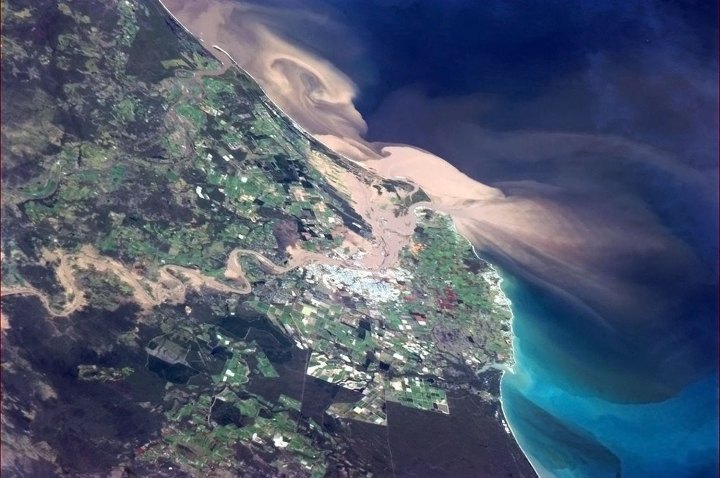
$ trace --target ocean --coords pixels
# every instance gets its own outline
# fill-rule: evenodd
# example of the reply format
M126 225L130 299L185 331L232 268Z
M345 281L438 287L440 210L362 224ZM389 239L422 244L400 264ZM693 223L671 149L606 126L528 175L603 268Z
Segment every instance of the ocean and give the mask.
M504 272L504 290L513 303L516 369L502 381L503 409L520 444L541 476L582 477L713 477L718 470L717 270L717 13L712 2L485 2L378 1L345 3L333 13L365 52L349 63L338 48L331 53L303 35L295 35L347 73L358 85L356 105L368 123L367 140L417 145L443 158L481 183L499 186L527 181L555 188L547 194L536 186L521 193L554 201L590 217L605 207L615 224L633 230L647 212L654 217L639 227L651 237L665 236L682 245L691 259L678 258L662 248L652 251L625 250L622 239L582 268L591 273L609 270L609 288L640 297L634 306L609 300L594 304L591 291L569 291L582 305L566 300L557 288L569 290L565 281L540 280L516 262L486 250ZM598 148L590 141L568 153L559 136L536 142L529 132L593 135L594 141L621 137L633 146ZM697 188L688 175L705 174L710 181ZM645 158L645 148L668 159L663 164ZM590 222L588 235L603 235L606 231Z
M338 41L334 29L345 32L339 43L349 48L326 48L323 34L306 35L298 24L287 27L284 34L333 63L356 83L359 93L355 103L368 125L366 140L416 145L438 155L481 183L497 186L532 181L555 189L546 195L540 188L528 188L521 194L550 199L589 217L611 217L610 222L630 231L637 226L650 237L667 237L681 244L693 259L680 258L660 248L649 252L625 249L621 239L583 269L608 271L610 288L642 297L632 306L610 300L593 303L591 291L569 292L604 320L594 320L586 309L564 299L557 289L569 290L564 281L539 280L516 262L486 250L505 273L504 291L513 302L516 364L515 374L506 374L502 383L503 407L514 434L540 475L570 477L712 477L718 473L717 294L717 48L716 11L712 2L510 2L418 1L317 3L318 9L343 26L321 29ZM572 135L592 135L594 139L569 152L563 143ZM619 137L634 145L598 147L592 142ZM697 188L681 169L707 176L710 181ZM644 147L669 159L663 164L646 159ZM539 141L526 132L568 134ZM604 235L604 227L593 228L591 219L588 235ZM645 212L654 217L643 223Z
M714 370L698 378L668 399L649 403L619 403L599 398L587 390L588 384L580 380L568 380L568 375L563 368L564 355L568 350L581 353L573 334L560 341L547 338L554 333L542 328L562 327L562 307L553 306L542 300L541 293L505 274L503 289L513 302L516 364L514 373L505 375L502 384L503 408L514 435L541 476L578 477L645 477L715 477L718 466L717 450L718 428L718 379ZM610 388L623 388L628 384L621 379L604 385ZM601 369L607 365L602 359L594 359L592 366ZM573 320L578 317L566 316L564 320Z
M285 85L274 92L286 94L279 106L312 134L349 138L371 149L373 142L412 145L439 156L470 177L505 193L503 214L485 216L479 207L471 239L479 252L502 271L504 291L513 303L516 367L502 379L503 410L520 445L542 476L593 477L717 477L718 457L718 84L717 5L711 1L609 0L605 1L445 0L270 0L235 2L240 11L222 19L237 29L235 35L216 35L214 41L241 39L253 48L236 47L235 58L262 83Z

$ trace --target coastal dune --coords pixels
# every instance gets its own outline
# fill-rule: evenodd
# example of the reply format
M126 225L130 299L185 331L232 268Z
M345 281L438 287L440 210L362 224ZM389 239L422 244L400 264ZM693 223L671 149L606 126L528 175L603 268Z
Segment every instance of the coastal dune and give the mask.
M492 131L471 121L487 108L490 100L479 94L456 98L430 98L412 87L389 97L368 121L388 139L394 133L414 143L487 169L488 185L471 178L439 156L417 147L366 140L368 125L354 104L360 89L347 74L301 40L289 37L285 23L297 22L308 28L334 32L338 44L324 46L328 53L347 46L349 56L358 55L359 42L326 15L296 7L279 8L221 0L165 0L169 9L207 45L219 45L256 79L271 99L300 126L330 148L389 178L403 178L416 184L428 194L435 208L451 214L460 232L501 266L547 290L551 290L578 309L578 320L594 321L597 330L620 337L629 337L658 361L650 380L662 380L667 352L653 344L653 330L671 330L684 303L678 298L712 282L713 270L709 270L692 247L669 230L666 222L647 203L647 194L635 190L652 188L653 195L667 183L680 184L679 191L691 191L712 199L713 177L682 163L674 155L647 144L611 135L556 131ZM678 336L671 366L687 368L687 376L676 372L654 396L644 395L637 400L660 400L678 391L693 374L693 369L701 360L693 347L682 348L684 337ZM612 399L633 401L633 396L621 396L625 391L603 390ZM675 296L662 293L657 283L674 284ZM620 358L608 374L620 373ZM457 122L446 122L437 118L456 118Z

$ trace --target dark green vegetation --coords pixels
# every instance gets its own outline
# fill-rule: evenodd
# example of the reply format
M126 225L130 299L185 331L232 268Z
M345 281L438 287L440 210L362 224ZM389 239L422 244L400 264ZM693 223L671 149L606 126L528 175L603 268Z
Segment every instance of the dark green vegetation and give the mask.
M412 205L428 197L399 181L379 181L305 137L269 103L256 84L236 68L225 69L153 2L28 2L14 0L2 3L2 98L3 472L17 476L301 476L389 476L395 468L412 470L412 462L393 461L390 442L402 450L408 432L376 426L413 417L462 421L454 416L453 399L461 388L485 397L479 419L490 432L471 442L479 448L486 436L505 447L509 442L496 415L497 372L478 380L475 366L505 362L507 311L495 303L497 278L452 229L446 217L422 211L413 243L406 247L397 266L381 272L313 263L275 276L256 258L243 256L238 260L253 289L248 295L213 292L201 286L181 304L139 301L137 287L152 297L151 285L162 282L163 265L184 266L221 280L231 251L237 248L258 252L282 265L289 247L339 255L348 229L370 239L372 231L343 195L309 164L310 154L324 155L365 181L388 191L413 192L395 201L396 215L409 213ZM82 267L61 261L89 245L101 255L85 254L86 261L110 258L116 261ZM445 420L436 428L446 441L458 440ZM486 469L493 473L519 466L501 462ZM148 278L138 287L132 277ZM341 293L334 286L348 283Z
M42 249L74 251L88 243L104 253L151 275L163 263L196 267L214 276L220 273L232 248L241 247L279 256L304 233L304 241L319 251L334 243L328 219L335 210L355 214L339 198L303 160L311 145L272 110L258 88L236 69L206 77L201 72L221 66L163 14L157 3L105 2L40 3L7 2L3 4L3 212L3 286L31 285L60 305L67 300L50 263L41 266ZM7 454L15 453L18 468L29 475L40 469L60 467L70 473L107 472L112 464L131 458L147 461L153 474L168 471L167 459L186 470L220 466L234 468L240 442L252 440L255 430L261 431L245 469L278 470L297 475L324 474L328 438L301 416L289 398L273 402L245 391L252 377L281 378L257 342L222 344L219 333L191 319L178 329L185 312L158 309L143 320L151 327L133 327L132 289L113 274L84 269L75 275L89 308L57 324L40 325L48 318L34 300L16 297L2 301L12 327L3 355L6 389L4 433L28 433L26 441L13 440ZM56 395L90 387L106 397L128 402L133 414L147 415L145 434L134 430L130 421L121 441L90 428L78 417L75 433L99 439L97 446L77 436L63 436L70 444L47 438L43 429L26 426ZM51 350L30 343L48 335L65 337L70 345ZM35 377L40 393L11 387L21 376ZM34 304L25 320L36 321L30 337L16 310ZM69 377L59 385L53 378L56 367L67 367ZM94 464L78 459L78 453L107 456ZM199 422L193 421L209 400L218 402ZM16 409L26 393L44 398ZM49 448L37 448L34 441L49 440ZM106 388L126 382L121 393ZM157 388L164 378L170 384L165 392ZM160 432L163 421L176 432ZM80 403L67 405L74 410L88 409ZM57 361L64 349L68 358Z
M285 225L284 247L294 242L293 237L305 232L313 248L322 249L332 244L332 227L327 221L335 210L347 209L347 205L332 199L322 178L302 161L311 144L277 118L256 86L234 68L216 76L204 76L196 72L220 65L159 15L156 3L133 5L122 2L106 10L90 3L51 5L43 11L44 33L31 33L41 7L7 4L4 29L3 83L8 93L3 98L3 157L4 204L10 208L4 227L13 233L4 235L30 258L41 247L61 247L71 251L83 244L95 244L104 254L144 266L165 263L198 267L209 273L218 273L232 249L239 246L268 253L279 245L273 232ZM315 209L319 202L330 206L321 213Z

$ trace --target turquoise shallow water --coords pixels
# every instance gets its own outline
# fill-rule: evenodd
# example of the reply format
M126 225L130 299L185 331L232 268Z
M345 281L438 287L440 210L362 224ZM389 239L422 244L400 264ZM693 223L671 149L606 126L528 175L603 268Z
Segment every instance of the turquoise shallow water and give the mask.
M346 0L339 9L337 0L303 1L257 0L269 29L328 60L356 83L358 96L352 100L368 126L358 133L371 142L408 144L431 151L482 184L500 187L506 194L570 212L566 227L587 240L588 257L568 240L567 265L552 259L565 242L549 236L567 230L563 226L530 244L484 250L491 262L508 269L503 287L513 303L517 373L505 375L502 384L504 410L518 439L542 475L582 477L654 477L717 476L717 216L717 3L631 0L525 2L514 0ZM549 294L552 286L589 303L583 313ZM602 302L594 287L627 295L628 304ZM536 274L548 281L544 289L512 278ZM583 271L602 282L587 281L570 290ZM518 271L526 253L541 263Z
M562 345L556 341L551 345L536 324L557 319L558 310L539 307L537 299L529 295L529 289L506 275L502 288L513 302L516 364L515 374L505 374L502 385L504 411L515 436L541 476L580 477L717 477L718 459L718 383L716 371L692 382L673 397L654 403L617 403L593 396L578 380L575 384L549 357L563 354ZM569 342L566 347L573 350L574 344ZM532 352L546 346L542 353ZM622 388L622 382L613 385Z

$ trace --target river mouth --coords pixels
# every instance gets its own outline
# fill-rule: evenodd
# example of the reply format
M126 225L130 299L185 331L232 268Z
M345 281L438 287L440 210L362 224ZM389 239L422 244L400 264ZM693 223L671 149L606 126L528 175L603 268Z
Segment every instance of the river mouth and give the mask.
M717 28L699 11L683 11L653 2L640 9L630 4L594 8L582 2L525 9L501 2L473 6L468 3L384 6L353 1L341 11L321 0L310 5L311 14L288 15L289 4L280 1L263 10L252 2L243 3L243 16L226 2L195 3L190 10L207 13L202 24L194 24L182 1L170 1L170 8L193 30L227 49L291 118L330 147L354 159L367 160L391 175L418 181L434 203L453 215L460 231L505 271L507 296L513 301L516 368L503 379L506 411L511 427L541 473L641 476L655 471L654 450L671 449L673 425L652 423L646 415L665 402L718 417L704 395L692 391L716 372L717 344L715 340L717 231L717 152L716 91L703 86L716 77L714 35ZM664 465L678 472L713 468L714 447L691 444L682 450L704 457L695 468L681 459ZM657 439L642 447L630 437L638 426L658 430ZM606 413L618 424L614 432L595 420ZM346 56L330 50L329 45L345 45ZM673 81L681 70L688 81L681 86ZM541 451L550 444L559 452L551 457ZM698 426L711 445L714 435ZM212 21L220 10L227 21ZM692 32L696 43L679 32ZM242 45L253 44L252 55Z
M541 474L608 476L711 476L717 467L717 218L716 25L707 25L717 12L651 3L602 6L568 5L524 9L497 2L476 10L462 6L404 5L378 16L362 4L307 20L320 24L319 29L304 28L305 15L283 16L275 4L258 12L246 5L252 42L237 42L251 57L246 67L270 92L287 78L287 96L275 98L285 111L316 137L351 158L369 159L390 176L408 177L429 190L428 202L453 215L460 230L507 271L507 295L513 300L516 367L502 379L503 400L511 428ZM4 297L13 317L2 323L14 348L3 350L4 366L26 362L60 391L59 398L10 372L7 382L14 393L49 403L33 426L36 434L62 452L67 473L98 473L110 467L117 454L130 453L129 435L135 429L138 441L157 436L161 423L159 413L142 404L159 401L164 382L196 385L198 377L184 369L146 361L141 351L125 351L138 310L127 302L105 315L83 306L76 296L65 314L51 297L43 306L57 315L73 315L74 322L49 318L32 297ZM379 470L423 474L416 452L439 440L438 458L456 475L480 474L482 462L493 463L491 455L514 442L501 434L499 410L481 406L426 431L413 428L416 421L436 423L438 416L397 415L390 404L391 415L416 433L391 446L394 435L368 426L360 448ZM279 387L316 401L306 411L330 428L342 426L321 414L320 405L344 396L337 389L316 383L306 390L308 354L252 318L237 331L258 344L281 371L282 388L258 378L254 390L281 400ZM456 442L446 424L466 425L472 422L487 427L494 440L468 432L469 446ZM104 373L124 374L125 364L136 370L125 382L100 385L91 381ZM345 16L369 28L364 36L345 35ZM19 427L28 424L34 411L13 410L11 420ZM452 54L489 46L495 50L473 59ZM325 52L319 38L356 61L350 67L339 53ZM62 434L36 423L63 422L68 425ZM222 420L244 425L229 409L219 410ZM87 436L121 439L103 448ZM39 280L30 285L60 292L56 283ZM111 397L135 397L127 407L117 407ZM225 362L229 357L220 345L210 352ZM139 327L144 342L160 332ZM459 407L465 396L450 394L451 408ZM234 24L237 15L220 16L220 24ZM41 268L25 268L25 275L46 274ZM318 32L314 40L297 37L307 31ZM97 395L100 403L85 408L84 403ZM189 279L210 282L186 269ZM413 146L387 145L375 141L403 142ZM340 214L350 224L360 216ZM94 129L81 118L79 129ZM477 13L483 22L467 25ZM210 199L197 203L209 211ZM54 196L39 201L49 207ZM102 352L117 346L120 354ZM399 449L395 464L390 449ZM533 26L523 33L516 26Z

